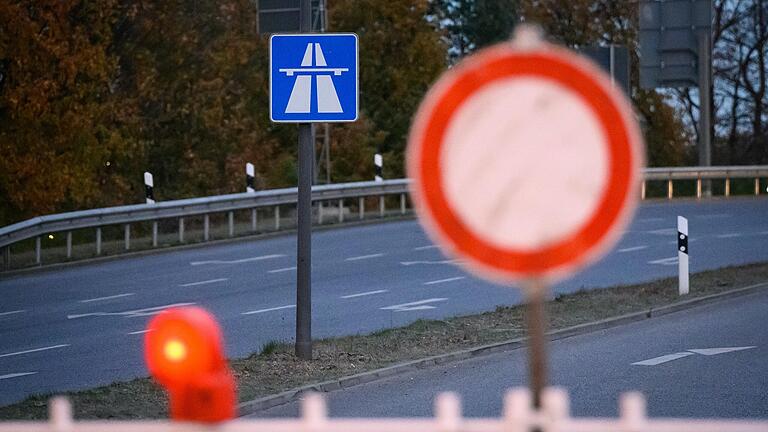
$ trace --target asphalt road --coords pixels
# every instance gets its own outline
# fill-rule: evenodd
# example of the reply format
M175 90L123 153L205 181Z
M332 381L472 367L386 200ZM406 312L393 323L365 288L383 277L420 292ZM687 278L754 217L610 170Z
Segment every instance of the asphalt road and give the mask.
M212 310L223 324L229 356L245 356L272 340L291 340L294 332L295 274L295 237L285 236L124 259L0 279L0 404L10 403L33 393L78 389L147 375L142 358L143 330L150 316L168 305L194 303ZM362 333L408 323L420 318L436 318L478 312L521 302L521 295L515 290L486 283L467 275L431 244L415 220L321 231L313 236L313 335L317 337ZM554 289L559 292L646 281L676 273L676 215L690 218L691 271L768 260L768 198L726 200L658 202L644 204L617 247L604 260Z
M768 311L768 289L758 293L602 331L552 342L549 346L551 383L565 388L571 397L571 413L576 416L614 417L618 415L617 403L620 393L639 389L646 395L649 415L653 417L768 418L768 333L764 330ZM428 369L326 394L330 415L337 417L416 417L433 415L433 401L438 393L448 391L459 393L462 400L464 415L470 417L498 417L501 413L503 395L508 388L527 385L527 354L525 348ZM298 416L299 403L295 402L263 411L258 417Z

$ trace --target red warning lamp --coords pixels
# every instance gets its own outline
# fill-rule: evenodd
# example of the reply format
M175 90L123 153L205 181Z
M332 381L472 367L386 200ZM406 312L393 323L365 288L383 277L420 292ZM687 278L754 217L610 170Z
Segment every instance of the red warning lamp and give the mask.
M145 340L145 357L147 365L154 378L169 391L171 417L176 420L207 422L218 422L234 418L236 402L234 380L224 357L221 331L215 319L204 309L196 307L186 307L166 310L154 318L149 324Z

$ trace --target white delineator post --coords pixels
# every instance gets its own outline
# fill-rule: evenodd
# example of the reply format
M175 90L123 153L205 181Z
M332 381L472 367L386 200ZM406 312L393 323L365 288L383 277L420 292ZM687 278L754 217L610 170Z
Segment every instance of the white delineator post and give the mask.
M689 259L688 236L688 220L679 215L677 219L678 233L677 241L679 264L679 295L687 295L689 292Z
M246 163L246 192L252 193L255 192L254 182L255 174L254 165L251 163Z
M382 155L378 153L374 155L375 173L375 182L379 182L383 181L383 177L382 173L383 169L383 159Z
M155 202L153 190L154 185L153 180L153 175L149 172L145 172L144 175L145 190L146 204L154 204Z

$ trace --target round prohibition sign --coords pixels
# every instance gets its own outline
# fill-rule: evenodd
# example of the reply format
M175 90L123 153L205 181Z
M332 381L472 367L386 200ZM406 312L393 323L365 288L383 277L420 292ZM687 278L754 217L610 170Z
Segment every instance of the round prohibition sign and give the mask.
M617 241L636 208L643 155L641 137L630 104L598 67L569 51L542 42L521 48L513 43L500 44L476 54L445 74L430 91L417 112L409 139L407 157L415 208L423 224L437 242L460 257L469 269L486 278L505 283L526 280L557 281L593 261Z

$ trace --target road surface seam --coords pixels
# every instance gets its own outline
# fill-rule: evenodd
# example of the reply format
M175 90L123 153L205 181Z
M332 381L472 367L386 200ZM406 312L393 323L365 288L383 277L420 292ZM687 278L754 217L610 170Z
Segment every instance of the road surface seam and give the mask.
M263 410L294 401L307 392L329 392L363 384L429 367L520 348L525 346L526 337L501 342L405 362L374 370L332 380L303 386L272 395L240 403L238 407L238 415L242 417L254 414ZM661 316L695 307L749 294L768 287L768 281L720 293L686 300L660 307L569 327L548 333L549 341L559 340Z

